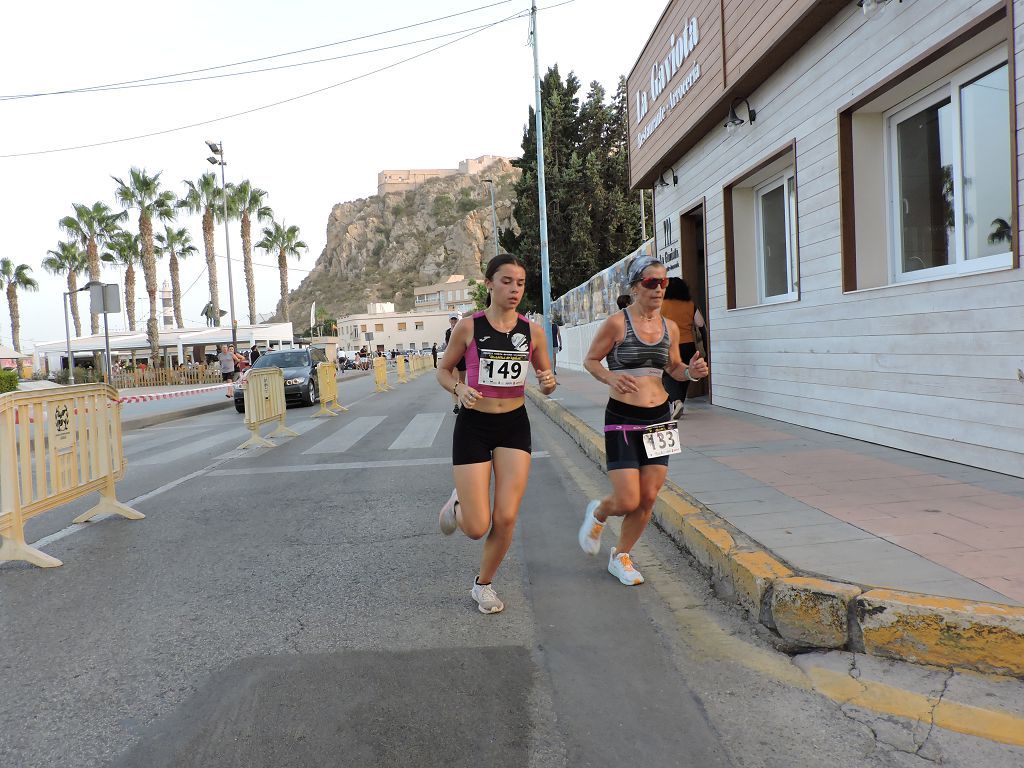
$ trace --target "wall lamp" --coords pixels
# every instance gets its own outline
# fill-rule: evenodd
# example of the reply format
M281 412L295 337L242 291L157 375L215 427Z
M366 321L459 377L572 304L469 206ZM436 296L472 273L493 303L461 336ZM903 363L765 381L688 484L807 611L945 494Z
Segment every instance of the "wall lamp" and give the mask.
M894 0L858 0L857 4L862 10L865 16L871 16L877 13L890 4ZM902 3L902 0L895 0L899 3Z
M739 97L733 100L730 106L728 118L724 125L728 133L732 134L736 129L747 121L739 117L736 112L737 105L741 102L746 106L750 124L756 121L756 111L750 105L747 99L743 97Z
M664 170L659 177L658 187L668 187L668 182L664 178ZM673 186L678 185L678 178L674 170L675 169L670 169L672 174L672 182Z

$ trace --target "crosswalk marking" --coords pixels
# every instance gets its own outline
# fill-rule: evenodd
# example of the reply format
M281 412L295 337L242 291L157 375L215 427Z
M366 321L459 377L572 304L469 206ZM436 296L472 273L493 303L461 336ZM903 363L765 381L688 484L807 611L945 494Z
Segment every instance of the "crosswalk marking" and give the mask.
M377 417L359 417L354 419L348 424L303 452L303 455L331 453L341 453L346 451L362 438L378 426L385 419L384 415Z
M446 414L442 413L431 413L417 414L389 447L389 450L396 450L418 448L427 448L431 447Z
M140 459L133 459L129 457L129 464L136 466L148 466L164 464L195 455L200 452L230 442L241 442L245 436L245 429L234 428L197 441L188 441L183 445L175 449L160 451L148 457Z

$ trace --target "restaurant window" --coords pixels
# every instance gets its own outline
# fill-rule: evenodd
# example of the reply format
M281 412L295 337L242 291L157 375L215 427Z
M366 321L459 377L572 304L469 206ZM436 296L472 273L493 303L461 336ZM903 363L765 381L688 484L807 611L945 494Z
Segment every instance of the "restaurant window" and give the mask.
M726 239L727 305L729 309L798 300L799 296L797 218L797 182L794 145L790 144L765 159L724 188Z
M1013 117L1010 110L1008 51L998 24L980 33L920 71L909 71L839 113L840 157L840 187L842 217L843 287L846 291L943 278L1012 267L1014 242Z

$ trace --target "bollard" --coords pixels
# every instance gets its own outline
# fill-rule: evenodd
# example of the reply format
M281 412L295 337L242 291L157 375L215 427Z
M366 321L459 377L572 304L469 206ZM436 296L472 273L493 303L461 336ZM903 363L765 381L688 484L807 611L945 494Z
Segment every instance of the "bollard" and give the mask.
M375 383L375 392L385 392L391 390L387 383L387 375L386 360L382 357L377 357L373 359Z
M116 514L131 520L143 519L144 515L117 501L115 483L123 477L125 466L122 441L120 405L114 388L102 383L63 387L58 390L41 390L0 395L0 560L22 560L41 567L61 566L61 561L30 546L25 542L24 523L30 518L77 499L93 491L100 491L101 497L96 505L74 519L75 523L85 522L101 514Z
M405 360L404 356L399 355L396 359L397 379L399 383L408 383L408 377L407 379Z
M331 363L320 363L317 367L317 378L320 401L320 409L313 417L317 417L326 415L335 416L340 412L347 412L348 408L341 405L338 401L337 367ZM336 411L331 408L332 404L341 411Z
M260 446L273 447L274 444L259 434L259 430L262 425L274 421L278 421L278 427L267 436L298 436L298 433L286 426L285 421L286 404L285 400L283 371L279 368L254 369L248 374L244 392L245 414L245 424L252 434L239 448L247 448L251 446Z

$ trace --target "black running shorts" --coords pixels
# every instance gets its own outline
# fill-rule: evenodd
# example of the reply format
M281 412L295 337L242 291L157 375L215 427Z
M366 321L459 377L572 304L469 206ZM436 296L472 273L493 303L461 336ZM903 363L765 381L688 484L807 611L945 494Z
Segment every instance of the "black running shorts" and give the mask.
M645 465L659 465L668 466L669 456L649 458L646 454L640 431L629 432L615 431L605 431L605 443L607 462L607 470L624 469L637 469ZM651 425L672 421L668 400L658 406L650 407L635 406L609 398L605 414L605 425Z
M509 412L496 414L480 412L464 407L460 408L453 433L453 465L472 464L492 461L492 451L497 448L512 448L530 453L532 449L531 428L525 405Z

